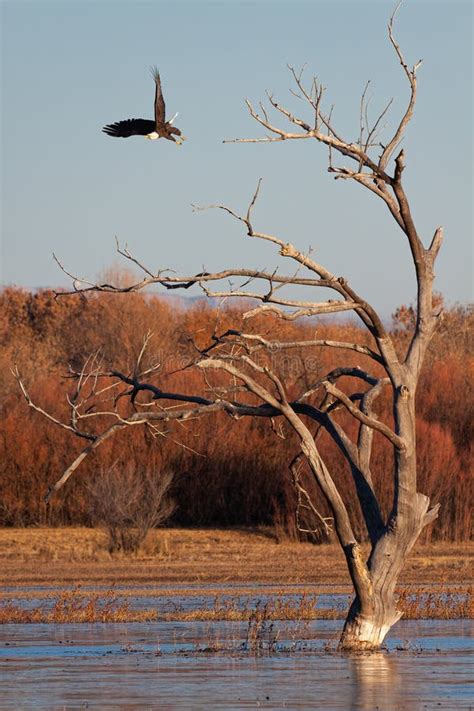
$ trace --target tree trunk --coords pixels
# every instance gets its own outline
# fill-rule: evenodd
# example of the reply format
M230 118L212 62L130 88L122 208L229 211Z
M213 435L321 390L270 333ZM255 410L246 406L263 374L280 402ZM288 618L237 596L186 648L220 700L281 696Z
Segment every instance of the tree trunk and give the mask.
M414 497L409 511L405 509L404 514L392 519L385 533L373 548L366 568L358 543L345 550L346 558L353 582L356 594L349 610L339 644L340 650L362 650L379 649L387 633L403 614L396 606L395 588L408 555L426 525L436 518L439 506L429 509L429 498L417 492Z
M391 628L400 618L402 614L396 607L394 592L394 585L373 590L363 601L357 593L349 610L339 644L339 650L374 650L380 648L386 635Z
M355 597L350 607L339 644L339 649L352 650L366 650L379 648L389 630L401 618L401 613L397 610L394 593L397 580L405 559L406 553L398 543L394 532L386 532L374 547L367 566L363 558L361 548L357 543L344 549L349 570L355 588Z

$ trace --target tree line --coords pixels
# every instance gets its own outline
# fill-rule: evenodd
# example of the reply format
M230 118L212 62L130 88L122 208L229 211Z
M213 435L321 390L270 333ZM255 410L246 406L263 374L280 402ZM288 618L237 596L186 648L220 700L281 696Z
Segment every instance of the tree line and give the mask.
M324 540L326 533L309 511L299 508L289 466L299 449L293 433L281 422L248 417L231 423L225 413L164 427L158 431L129 428L102 446L101 451L86 461L79 475L47 505L43 500L48 488L80 449L77 439L29 410L10 369L17 363L35 401L47 410L66 416L69 407L64 392L74 392L74 375L93 354L103 362L103 370L118 368L124 373L132 368L140 352L145 334L150 334L146 357L156 370L159 386L170 391L205 392L209 386L203 373L188 367L198 350L206 347L218 327L221 332L238 324L247 305L240 303L223 308L216 302L140 294L111 295L96 293L79 297L58 297L50 290L31 291L9 286L0 292L0 408L0 526L55 525L94 525L92 485L112 471L130 477L130 461L136 477L171 476L170 495L175 506L168 525L193 526L273 525L280 535ZM424 530L423 539L461 541L472 535L469 501L472 497L472 471L474 404L472 389L474 309L466 304L445 308L444 318L431 342L417 392L417 450L420 489L431 492L432 502L443 502L436 524ZM317 347L271 352L272 368L286 382L288 389L310 386L322 374L343 365L344 355L336 350ZM278 320L279 340L306 340L316 334L318 339L347 340L369 345L368 337L355 322L329 323L315 317L304 323ZM318 433L321 454L330 464L360 539L367 535L349 470L330 438ZM381 437L375 443L372 466L375 486L385 511L390 509L394 483L386 474L391 467L392 450ZM390 332L402 352L414 328L414 313L410 306L401 306L394 314ZM377 404L379 418L391 425L392 418L390 398L381 396ZM252 328L263 338L272 334L272 319L254 318ZM316 489L310 492L320 514L330 515L323 497ZM368 358L356 353L353 362L363 368ZM349 432L354 425L348 412L341 415ZM315 487L308 476L307 485Z

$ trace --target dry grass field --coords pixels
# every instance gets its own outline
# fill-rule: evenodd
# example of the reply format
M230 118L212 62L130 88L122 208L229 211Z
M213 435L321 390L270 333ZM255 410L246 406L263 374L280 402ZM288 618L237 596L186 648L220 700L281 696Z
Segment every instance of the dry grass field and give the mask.
M151 532L138 556L109 555L106 548L106 534L100 530L81 528L30 528L20 529L0 529L0 585L14 587L53 585L65 586L80 585L144 584L153 585L213 584L233 583L241 587L259 582L272 583L280 587L286 585L336 585L344 588L350 584L342 552L337 545L316 545L286 541L279 542L271 529L196 530L182 529L164 529ZM407 563L399 584L462 586L472 582L474 543L451 544L439 543L416 546Z

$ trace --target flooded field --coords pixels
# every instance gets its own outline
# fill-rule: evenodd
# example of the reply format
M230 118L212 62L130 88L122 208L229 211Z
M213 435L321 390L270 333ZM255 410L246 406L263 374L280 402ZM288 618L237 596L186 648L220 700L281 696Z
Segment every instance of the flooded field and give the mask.
M377 654L343 656L332 652L342 621L319 620L307 623L277 623L267 631L268 639L257 654L248 651L248 625L241 622L169 622L113 624L51 624L3 625L0 629L0 709L207 709L243 709L247 708L348 710L356 709L389 711L399 709L468 709L473 707L471 622L467 620L445 621L400 621L387 643L387 650Z
M175 586L171 589L161 586L131 588L127 586L82 586L76 589L78 596L86 596L90 593L102 593L107 596L112 590L118 605L127 604L133 611L154 610L160 615L169 615L219 607L223 609L253 609L257 606L272 605L277 601L286 606L305 600L318 609L336 609L346 611L351 601L351 594L331 591L328 585L322 593L319 586L287 586L283 589L265 585L254 585L252 592L231 584L223 584L217 590L215 586ZM15 598L17 604L27 611L41 606L44 610L51 609L62 589L54 586L42 588L22 587L20 595L17 589L4 587L0 599L0 609L5 598Z
M409 711L474 709L471 681L473 666L470 611L473 591L467 592L472 568L473 544L424 546L408 562L400 588L405 591L405 613L413 595L419 600L433 593L437 596L433 618L451 615L451 619L403 619L387 639L387 649L377 654L344 656L334 652L351 592L344 557L338 547L286 542L276 544L264 531L156 530L150 544L169 556L109 559L100 555L104 545L99 530L69 529L0 529L0 609L5 611L0 623L0 709L54 711L73 709L184 709L292 709ZM110 600L109 594L128 610L114 623L95 622L88 613L82 620L70 614L98 594L96 609ZM260 627L249 623L253 609L269 604L278 613L283 606L283 616L267 616ZM41 623L31 623L34 608L44 612ZM152 611L149 621L133 622L134 617ZM312 605L326 619L311 619ZM60 600L58 616L49 615Z

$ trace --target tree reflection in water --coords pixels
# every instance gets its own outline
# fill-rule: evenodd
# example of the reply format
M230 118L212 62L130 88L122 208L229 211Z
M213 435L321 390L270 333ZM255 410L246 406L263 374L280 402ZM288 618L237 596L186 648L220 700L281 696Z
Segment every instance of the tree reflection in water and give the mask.
M353 656L348 659L353 681L353 691L351 708L356 708L365 711L373 711L380 708L385 710L402 708L403 703L402 680L397 665L397 661L386 653L380 652Z

